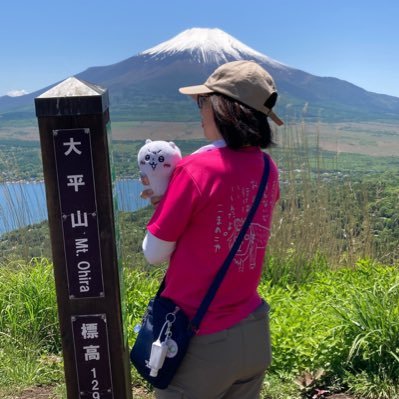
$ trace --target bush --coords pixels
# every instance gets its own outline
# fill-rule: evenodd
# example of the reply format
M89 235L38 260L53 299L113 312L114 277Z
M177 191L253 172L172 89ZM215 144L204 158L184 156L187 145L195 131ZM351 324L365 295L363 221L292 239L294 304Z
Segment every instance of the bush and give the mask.
M299 376L306 372L314 373L318 370L324 370L321 383L334 384L339 380L339 386L348 388L354 392L368 398L396 398L392 393L399 385L399 276L397 268L378 265L366 260L358 262L355 268L323 271L314 276L313 280L301 285L272 285L265 280L259 289L271 304L271 325L273 345L273 361L270 372L279 375ZM377 391L381 396L374 396Z
M48 260L44 259L39 260L35 259L31 263L15 262L0 266L0 393L12 391L13 387L52 383L61 380L63 376L62 358L60 356L61 345L58 324L55 289L52 266Z
M350 390L360 397L370 399L382 398L393 399L398 397L399 375L399 276L397 268L380 265L366 260L357 262L355 267L335 270L327 269L318 257L312 264L303 266L309 272L309 278L296 283L292 281L292 274L287 266L280 279L263 278L259 289L260 293L271 305L271 324L273 355L273 362L265 381L263 395L269 399L311 397L322 391ZM0 396L7 386L40 384L63 381L59 331L56 310L55 289L51 263L46 258L28 263L10 263L0 267L0 371ZM148 301L155 293L163 276L166 267L148 268L142 259L133 267L124 266L124 281L125 319L129 345L132 346L136 335L134 328L140 322ZM132 368L133 384L143 386L144 382Z
M11 263L6 267L0 266L0 331L4 334L14 337L15 342L22 346L34 343L42 346L46 351L57 353L61 350L56 302L55 286L52 267L49 261L45 259L34 259L29 263Z

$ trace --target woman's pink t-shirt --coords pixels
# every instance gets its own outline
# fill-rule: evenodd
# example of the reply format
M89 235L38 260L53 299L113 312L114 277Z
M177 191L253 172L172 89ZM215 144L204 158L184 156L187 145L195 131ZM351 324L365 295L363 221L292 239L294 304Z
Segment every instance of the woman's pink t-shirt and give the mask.
M236 150L225 147L189 155L180 162L173 173L167 192L156 210L147 227L150 232L159 239L176 243L176 247L171 257L166 277L166 287L161 295L171 299L185 311L189 318L193 318L213 279L229 252L254 201L264 168L263 152L254 146ZM199 334L209 334L231 327L246 317L261 304L261 300L256 290L260 280L265 251L270 232L273 208L279 196L278 169L269 155L270 171L267 187L261 203L244 239L225 277L200 326Z

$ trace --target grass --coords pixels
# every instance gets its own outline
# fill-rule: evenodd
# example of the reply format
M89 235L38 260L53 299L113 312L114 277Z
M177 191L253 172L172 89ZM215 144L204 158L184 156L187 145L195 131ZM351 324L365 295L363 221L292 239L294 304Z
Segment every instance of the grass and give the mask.
M55 291L51 265L49 261L42 259L27 263L11 263L6 266L0 266L0 385L1 389L5 391L4 394L18 386L49 384L62 378L63 373L59 351L60 343L57 314L55 303Z
M377 264L364 260L357 263L355 267L335 270L327 269L314 273L312 280L301 284L290 284L283 280L276 284L264 277L259 289L261 294L271 305L271 324L274 360L264 384L263 397L271 399L284 398L301 398L305 388L294 382L306 373L313 376L317 370L322 370L322 376L306 387L307 391L313 394L320 388L332 391L348 390L362 397L371 399L382 398L392 399L398 396L399 378L399 276L397 268ZM62 399L63 377L54 288L51 263L42 258L28 264L10 264L0 266L0 306L1 312L0 339L0 395L4 396L13 390L36 385L57 384ZM143 266L132 268L126 266L124 279L128 320L128 335L130 346L134 340L133 327L140 322L144 306L156 291L164 268L148 270ZM146 386L132 369L133 385L145 393Z

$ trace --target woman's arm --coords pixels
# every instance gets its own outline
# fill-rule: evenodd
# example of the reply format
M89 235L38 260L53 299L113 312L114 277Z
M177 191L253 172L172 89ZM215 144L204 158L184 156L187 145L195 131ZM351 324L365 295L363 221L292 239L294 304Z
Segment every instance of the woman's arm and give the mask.
M165 241L160 239L156 237L148 231L143 241L142 247L144 255L147 261L151 264L158 264L163 262L168 261L176 246L176 242Z

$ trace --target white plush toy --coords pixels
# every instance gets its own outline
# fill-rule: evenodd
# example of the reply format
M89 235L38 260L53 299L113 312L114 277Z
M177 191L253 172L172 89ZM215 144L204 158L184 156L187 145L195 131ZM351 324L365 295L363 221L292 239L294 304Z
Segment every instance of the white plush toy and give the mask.
M153 196L159 196L164 194L169 182L172 173L177 163L182 158L180 150L175 143L158 140L154 141L147 139L144 146L140 148L138 155L138 163L143 182L147 184L145 188L153 191Z

